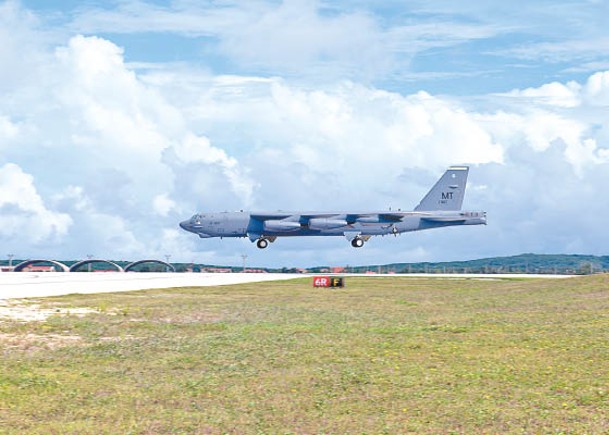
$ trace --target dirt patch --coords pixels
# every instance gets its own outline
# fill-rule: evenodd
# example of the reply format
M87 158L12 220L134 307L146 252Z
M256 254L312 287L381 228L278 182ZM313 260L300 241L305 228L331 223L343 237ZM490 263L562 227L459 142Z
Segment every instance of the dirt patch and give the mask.
M102 342L118 342L130 340L134 340L138 339L138 337L131 335L123 335L125 336L107 337L101 337L98 339Z
M97 309L89 308L68 308L64 307L46 308L41 308L40 305L34 304L27 305L18 300L0 300L0 322L5 321L19 321L23 322L40 321L44 321L49 317L55 315L72 315L82 317L88 314L101 312Z
M0 333L0 346L5 352L13 350L32 351L45 349L50 350L71 345L78 344L82 341L82 337L73 335L45 334L47 335L29 334L6 334Z
M224 315L218 313L204 312L199 312L186 315L181 314L177 314L173 316L169 317L162 317L157 319L156 322L161 323L179 324L202 323L214 323L219 322L225 319Z

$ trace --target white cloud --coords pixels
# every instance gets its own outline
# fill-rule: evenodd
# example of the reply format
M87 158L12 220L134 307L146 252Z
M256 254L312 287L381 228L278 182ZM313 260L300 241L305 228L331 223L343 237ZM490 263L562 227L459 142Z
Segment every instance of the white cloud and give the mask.
M592 192L607 182L608 144L601 134L609 125L600 108L585 103L586 86L573 82L514 92L502 108L493 112L477 111L458 102L422 93L404 96L350 83L322 90L306 90L274 79L263 93L258 82L250 94L247 82L238 92L223 93L221 87L215 87L215 94L204 98L205 110L193 110L194 119L204 125L216 125L209 135L231 128L253 136L257 145L253 152L243 148L242 153L250 153L252 176L261 186L256 192L256 203L263 207L337 209L376 208L390 205L414 206L446 165L462 162L478 164L472 169L472 185L483 184L486 189L470 189L466 199L468 206L490 210L490 226L486 228L448 230L431 235L415 234L404 236L401 243L450 244L454 249L428 248L430 257L457 258L469 249L490 253L500 246L508 253L527 251L550 252L599 252L604 242L587 236L575 222L581 219L574 210L587 209L592 194L579 195L579 191ZM331 255L351 263L370 258L350 253L347 248ZM548 104L548 97L570 97L576 104ZM327 249L339 242L318 242ZM495 237L499 242L488 243L488 237ZM609 212L597 203L600 213ZM467 240L473 236L474 246Z
M515 99L515 103L527 102L527 106L510 115L500 114L499 118L515 132L508 135L513 138L522 133L526 142L537 152L544 151L553 146L563 147L565 160L571 163L576 173L581 176L585 166L607 162L607 143L603 144L603 136L596 137L599 125L609 128L605 118L597 119L600 113L597 108L602 108L609 100L609 72L599 72L590 76L584 85L572 81L565 84L554 82L535 88L528 88L524 90L514 90L505 95ZM563 109L571 109L570 113ZM502 121L497 120L496 125Z
M4 91L9 90L16 84L21 84L37 76L39 72L36 68L37 63L43 55L40 47L42 34L39 28L39 22L34 14L20 7L19 2L15 1L0 2L0 60L2 61L0 71L0 90Z
M37 191L32 175L26 173L17 165L10 163L0 166L0 240L3 240L3 245L8 240L15 238L25 239L29 243L37 244L50 239L61 237L67 233L72 223L72 219L66 214L56 212L47 208L42 198Z
M375 69L386 67L387 58L383 42L383 32L378 28L374 18L364 13L341 13L330 16L322 16L319 11L319 2L308 0L287 0L276 6L268 6L261 10L246 10L247 20L222 30L220 34L221 49L238 62L263 68L265 70L286 70L293 72L308 68L315 68L327 62L352 66L356 64L371 72Z
M609 37L603 36L594 36L586 39L568 39L557 42L549 42L531 43L507 50L503 53L517 58L531 61L535 60L539 61L561 63L576 60L581 62L582 60L589 61L601 58L598 54L609 51Z
M169 212L176 207L176 203L167 196L167 194L162 194L155 197L153 203L153 207L156 213L161 216L168 216Z
M490 38L513 28L493 24L455 19L443 15L434 23L401 22L395 24L375 13L371 4L345 8L318 0L284 0L278 1L259 1L214 3L173 2L165 6L139 2L122 2L115 8L80 8L69 27L77 33L134 33L155 32L181 35L191 40L201 40L201 53L228 59L242 70L305 77L310 81L332 81L346 77L368 80L394 73L403 74L414 56L427 50L454 46L472 41Z
M534 99L537 104L546 104L551 106L566 107L575 107L581 104L581 85L573 81L566 84L555 82L545 84L538 88L529 88L522 90L514 90L506 95L515 96L522 100L522 97Z
M596 106L605 106L609 105L609 71L600 71L589 76L584 85L571 81L565 84L557 82L548 83L536 88L529 88L522 90L514 90L504 95L512 97L516 97L520 100L528 98L537 105L544 105L571 108L583 105Z
M242 199L244 204L250 205L254 185L252 181L242 174L242 172L236 159L228 156L225 151L212 146L208 138L191 134L188 134L185 138L176 144L173 148L179 160L184 164L202 163L208 165L218 165L228 180L232 188Z
M584 95L588 104L592 106L602 106L606 107L609 106L609 71L605 71L601 72L597 72L589 77L584 87L583 92Z
M0 147L6 143L10 140L14 139L17 135L19 131L19 127L13 123L6 117L0 115Z
M52 215L38 230L29 232L31 241L49 238L63 243L61 250L81 256L85 245L99 246L99 252L145 253L152 244L154 231L161 231L163 225L174 226L179 219L178 210L191 210L191 190L181 188L175 192L176 186L191 186L191 172L182 169L185 163L206 175L217 186L225 183L233 189L231 194L205 184L196 187L208 197L229 198L245 205L251 196L252 185L240 163L224 151L212 146L203 135L196 135L187 123L182 108L166 101L153 86L144 83L124 63L122 49L103 38L76 36L65 45L48 48L46 54L35 59L35 69L45 73L39 76L15 80L10 91L0 103L0 163L11 161L28 168L34 181L44 189L37 194L40 201L50 198L61 208L63 213ZM180 162L172 158L184 138L201 137L206 143L207 159L184 157ZM12 218L10 227L5 215L4 245L23 246L23 236L13 230L16 220ZM161 218L153 225L143 223L153 212ZM69 234L63 218L74 221ZM59 245L48 245L50 256ZM34 209L42 210L36 202L32 202ZM22 203L20 211L29 210Z
M503 151L473 114L448 101L423 93L405 96L347 82L324 90L306 90L277 79L269 82L264 90L259 83L252 84L244 83L239 93L219 86L193 105L193 122L210 127L209 134L223 136L228 143L244 143L243 136L250 138L239 151L247 157L250 174L261 186L255 190L255 204L259 207L299 207L303 202L315 207L342 204L347 205L350 198L341 192L360 191L361 201L374 200L378 206L386 204L385 200L379 202L378 194L396 181L408 168L424 168L434 172L457 162L482 163L503 161ZM288 204L279 203L282 197L287 198ZM227 131L236 133L226 137Z
M550 8L545 2L503 2L496 0L469 5L443 1L425 2L418 1L396 2L297 0L257 0L245 2L192 2L176 1L160 4L138 1L124 1L112 6L80 7L69 14L72 20L66 27L76 33L134 34L169 33L183 38L189 44L200 45L199 53L213 61L222 59L221 68L234 67L233 71L254 72L304 78L306 82L331 82L342 78L369 81L419 76L429 80L440 77L460 77L464 75L497 73L497 65L487 57L502 58L501 70L519 73L520 66L513 59L522 59L531 63L553 65L555 70L558 63L576 61L579 67L602 64L609 41L604 18L609 11L606 2L553 2Z
M81 258L89 254L101 257L109 257L116 259L131 258L147 251L147 243L140 240L136 234L138 227L144 223L134 225L127 214L107 213L99 210L94 199L88 196L83 188L76 186L68 186L65 190L54 195L52 199L56 207L69 214L74 221L70 234L70 240L66 241L72 251L72 255Z
M153 88L142 83L134 72L125 67L121 49L108 41L99 38L78 36L71 39L68 47L57 49L57 57L64 71L70 78L58 93L62 102L73 110L72 119L79 126L71 137L75 148L86 150L96 156L95 166L99 168L104 165L124 173L138 188L139 193L147 192L143 199L154 198L159 190L164 190L175 181L176 174L164 158L166 150L173 150L182 162L197 163L220 167L238 195L246 202L251 194L251 182L244 177L237 161L221 150L212 146L207 138L194 135L186 124L183 112L177 107L170 104Z

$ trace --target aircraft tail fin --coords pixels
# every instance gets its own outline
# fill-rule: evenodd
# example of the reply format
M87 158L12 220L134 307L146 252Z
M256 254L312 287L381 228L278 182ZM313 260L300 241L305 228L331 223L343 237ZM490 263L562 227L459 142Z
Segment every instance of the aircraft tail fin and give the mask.
M465 191L469 167L465 166L451 166L421 201L419 205L413 210L418 211L453 211L461 209Z

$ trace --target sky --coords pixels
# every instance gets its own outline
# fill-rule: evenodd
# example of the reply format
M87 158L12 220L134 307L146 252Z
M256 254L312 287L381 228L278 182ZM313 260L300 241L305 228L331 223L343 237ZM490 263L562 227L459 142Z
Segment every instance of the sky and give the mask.
M262 0L84 1L0 0L0 257L74 259L93 257L131 260L171 256L171 261L240 265L245 254L249 265L297 267L461 260L526 253L609 254L609 1L601 0L478 1ZM464 208L488 212L488 225L434 230L371 239L364 248L354 250L344 238L283 238L261 251L246 239L200 239L179 229L178 222L197 212L244 210L412 210L445 169L454 163L471 165Z

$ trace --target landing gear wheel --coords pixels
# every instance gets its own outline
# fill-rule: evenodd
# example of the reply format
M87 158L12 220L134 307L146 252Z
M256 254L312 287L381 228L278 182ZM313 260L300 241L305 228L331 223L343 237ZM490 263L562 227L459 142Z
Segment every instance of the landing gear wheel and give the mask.
M257 242L257 247L260 249L264 249L268 246L269 242L265 239L259 239Z
M364 240L360 238L355 238L351 241L351 245L355 248L359 248L363 247L364 244Z

